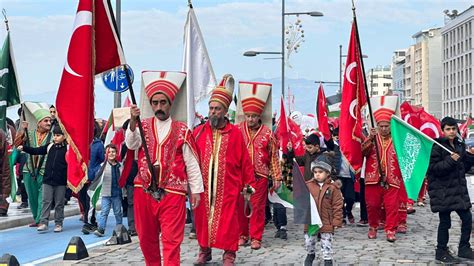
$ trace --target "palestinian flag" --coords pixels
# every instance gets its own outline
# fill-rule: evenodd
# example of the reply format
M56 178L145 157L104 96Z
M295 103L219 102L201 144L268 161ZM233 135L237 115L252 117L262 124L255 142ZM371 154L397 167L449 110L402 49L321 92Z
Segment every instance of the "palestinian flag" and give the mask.
M318 231L322 224L317 207L316 203L309 191L304 180L304 178L296 162L294 162L293 171L293 188L294 210L294 224L308 224L308 235L315 235Z
M326 101L328 106L328 112L329 110L328 117L338 117L340 116L340 112L341 96L343 95L339 94L335 94L337 95L334 95L326 97Z
M103 174L100 176L98 176L94 178L89 187L87 193L89 195L90 199L91 209L95 209L98 201L100 200L101 193L103 180ZM105 162L104 162L101 167L99 171L103 172L106 162ZM106 153L105 160L106 161L107 161L107 155Z
M293 209L294 208L293 203L293 195L292 191L289 190L285 184L283 184L275 191L272 189L269 191L268 196L269 201L273 203L277 203L282 204L285 208L289 208Z

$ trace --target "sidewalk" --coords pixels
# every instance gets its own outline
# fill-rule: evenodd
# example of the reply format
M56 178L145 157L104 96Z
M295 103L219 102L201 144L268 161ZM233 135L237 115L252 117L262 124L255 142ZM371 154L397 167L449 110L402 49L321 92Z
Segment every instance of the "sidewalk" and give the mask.
M408 235L398 234L396 243L386 241L384 232L379 230L377 239L371 240L367 238L368 227L358 227L354 225L349 225L336 231L334 239L334 260L336 265L439 265L434 261L438 216L430 211L429 205L422 207L416 207L416 214L408 216ZM302 265L306 255L302 225L293 224L293 211L288 209L288 240L277 239L273 237L276 231L272 224L268 224L265 228L262 244L262 249L255 251L248 246L239 248L236 261L236 265ZM144 260L139 245L138 240L135 236L130 244L119 246L99 246L88 250L90 257L77 261L63 261L59 259L45 263L48 265L144 265ZM190 240L187 236L189 229L189 224L185 230L185 237L181 247L181 265L192 265L197 257L198 245L196 240ZM452 227L450 234L449 248L456 254L460 233L460 221L457 215L452 214ZM222 250L213 249L213 259L210 265L221 265L222 257ZM314 265L321 261L319 241L316 245L317 256ZM353 212L357 219L360 211L357 204L354 208ZM466 261L464 265L474 263Z
M19 201L10 204L8 211L8 217L0 217L0 230L23 226L33 223L33 218L31 212L29 208L23 209L17 209L21 202ZM80 211L77 199L73 197L71 199L65 207L64 210L64 216L68 217L80 214ZM54 210L52 210L50 217L54 219ZM20 199L18 196L18 200Z

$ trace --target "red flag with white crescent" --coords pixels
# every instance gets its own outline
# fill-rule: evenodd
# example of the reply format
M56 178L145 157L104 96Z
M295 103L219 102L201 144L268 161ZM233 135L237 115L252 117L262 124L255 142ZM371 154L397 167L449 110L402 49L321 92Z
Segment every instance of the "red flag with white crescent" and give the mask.
M419 107L411 105L406 101L400 105L400 108L402 119L422 132L433 139L438 138L442 135L441 126L439 120L430 114L425 111L423 107Z
M275 132L276 135L279 140L279 144L284 154L288 153L287 147L289 140L289 139L288 118L287 118L284 106L284 102L282 97L281 102L280 115Z
M302 156L304 153L304 149L302 143L303 139L303 135L300 128L294 121L287 117L285 111L283 98L281 98L281 108L279 120L276 127L275 134L279 141L280 146L284 154L289 153L287 148L288 142L292 142L292 148L296 156Z
M331 137L331 133L329 128L328 113L326 98L322 84L321 83L318 90L317 103L317 111L318 127L319 131L323 134L325 140L328 141Z
M353 21L347 56L346 67L344 73L344 80L342 90L342 96L339 134L341 151L349 162L352 170L356 174L360 172L363 160L361 149L361 144L364 138L362 131L362 126L363 122L362 117L361 110L367 103L367 97L365 93L364 74L362 68L362 60L359 45L357 38L357 29L355 21Z
M125 63L122 48L118 39L111 7L109 0L80 0L78 6L65 64L60 83L56 100L56 105L60 124L67 138L67 142L70 146L65 158L68 162L68 185L74 192L78 192L87 180L87 167L90 157L89 147L93 140L94 118L94 75Z
M470 126L471 126L473 122L471 116L469 116L463 125L461 125L459 129L460 131L461 137L465 139L467 136L468 131Z

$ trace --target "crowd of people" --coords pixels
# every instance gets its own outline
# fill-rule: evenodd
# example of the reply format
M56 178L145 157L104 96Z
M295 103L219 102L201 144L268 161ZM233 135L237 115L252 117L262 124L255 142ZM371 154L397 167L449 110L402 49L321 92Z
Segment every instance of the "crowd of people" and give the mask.
M260 250L265 226L272 218L277 231L274 238L288 239L286 208L282 204L268 202L268 190L279 191L283 188L306 193L313 203L320 218L320 224L312 223L310 207L304 226L306 257L303 265L312 265L316 256L316 244L319 240L324 265L333 265L333 234L339 228L350 223L368 227L367 238L372 239L378 238L378 231L383 230L387 241L395 243L398 234L407 234L407 214L414 212L412 200L408 199L390 131L390 119L398 106L397 97L373 98L373 113L376 125L368 131L362 145L365 166L360 174L352 173L350 164L341 151L338 128L331 128L332 138L326 139L316 132L311 132L301 141L305 151L301 154L296 153L295 144L289 141L282 155L280 138L274 133L270 107L266 103L271 94L271 84L241 81L238 85L239 106L241 114L233 125L226 115L234 96L234 78L227 74L210 95L208 119L191 129L177 118L187 109L176 105L175 100L187 75L182 72L146 71L142 80L149 105L140 107L131 104L129 118L121 128L125 140L119 145L103 142L101 124L94 120L94 139L91 144L91 156L87 177L79 193L72 195L79 199L83 222L82 233L104 236L109 212L113 210L116 224L122 224L123 217L127 216L129 235L138 235L141 249L147 265L180 265L180 246L184 237L184 229L187 218L192 221L191 239L196 237L199 251L195 265L203 265L213 260L212 249L222 249L222 265L234 265L238 248L249 245L254 250ZM14 148L21 152L13 164L17 173L21 202L18 208L30 208L34 220L29 226L40 232L48 232L50 210L54 208L54 232L61 233L64 217L64 206L68 198L67 178L66 139L57 120L54 106L32 110L38 124L34 126L23 121L10 125L7 133L0 131L0 161L2 168L0 215L7 216L7 189L10 171L6 160L8 151ZM441 120L441 128L444 136L436 141L445 148L434 145L425 183L422 187L417 202L419 206L425 205L425 193L429 194L431 211L440 214L435 259L444 262L459 262L447 249L451 223L450 212L456 212L462 220L458 257L474 259L470 241L472 229L472 214L465 173L474 163L474 150L468 149L457 135L457 120L447 117ZM292 173L301 169L303 188L297 186ZM356 223L352 208L357 200L360 204L360 220ZM145 107L151 109L153 116L140 119ZM96 199L100 195L101 207L96 219ZM185 210L187 200L191 211Z

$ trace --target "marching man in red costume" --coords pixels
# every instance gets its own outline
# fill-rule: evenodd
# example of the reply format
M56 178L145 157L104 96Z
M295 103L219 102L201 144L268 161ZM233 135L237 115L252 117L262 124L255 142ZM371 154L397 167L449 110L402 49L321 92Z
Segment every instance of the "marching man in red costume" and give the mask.
M399 223L399 190L403 185L403 181L395 151L392 141L390 129L390 119L397 109L398 105L398 96L371 97L372 110L377 126L377 130L371 129L368 139L362 145L362 152L367 158L366 164L365 187L366 204L368 213L369 227L368 238L372 239L376 238L378 225L382 218L382 205L384 208L386 216L384 228L388 242L394 242L396 238L397 227ZM377 155L376 148L378 148L378 157Z
M173 103L186 77L186 73L178 72L168 72L146 71L142 73L142 84L154 115L141 121L145 138L155 175L157 186L164 191L160 201L156 200L150 192L151 177L140 135L137 125L137 118L141 113L136 105L131 105L131 116L130 125L126 132L126 144L129 149L138 150L138 174L134 181L134 207L136 228L140 242L140 246L147 265L161 265L160 244L160 233L162 243L164 265L180 265L180 245L183 239L186 216L185 207L187 189L188 183L191 191L191 200L193 208L198 207L200 200L200 194L204 191L196 147L192 133L187 127L185 123L173 120L170 116ZM174 110L180 109L173 105Z
M239 238L237 202L241 192L245 188L246 193L253 189L246 185L255 183L254 171L243 136L239 128L231 124L225 116L231 103L234 86L234 81L232 75L225 75L219 86L214 89L209 102L209 119L205 124L198 127L193 131L201 160L201 167L204 184L204 192L201 203L195 210L195 220L197 237L200 248L198 258L195 264L202 265L212 260L211 247L224 249L223 260L223 265L234 265Z
M267 199L268 183L269 178L273 178L273 185L275 189L279 187L281 182L281 173L280 164L278 156L278 144L272 131L267 125L271 125L271 89L272 84L253 82L239 82L239 86L240 104L237 112L243 111L245 121L238 124L243 136L254 168L254 172L256 180L255 185L255 192L250 201L253 208L253 212L250 218L247 218L244 208L244 199L242 196L238 203L242 203L239 212L240 236L239 247L248 243L250 232L251 244L251 248L256 250L261 248L261 242L265 224L265 207Z

